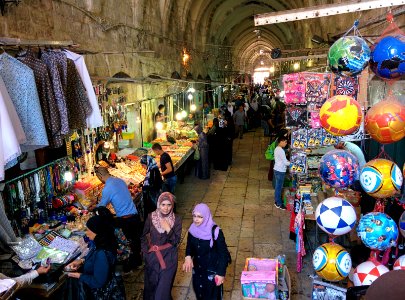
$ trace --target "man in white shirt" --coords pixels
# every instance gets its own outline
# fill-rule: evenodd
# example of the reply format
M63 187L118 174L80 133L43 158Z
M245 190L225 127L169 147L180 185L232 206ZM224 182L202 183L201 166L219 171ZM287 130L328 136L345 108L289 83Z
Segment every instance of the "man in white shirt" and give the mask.
M274 154L275 161L274 168L274 173L273 180L275 180L275 206L281 210L285 210L286 208L283 203L282 198L282 191L286 170L290 163L287 159L285 153L283 149L287 144L287 137L280 137L278 140L278 145L275 149Z

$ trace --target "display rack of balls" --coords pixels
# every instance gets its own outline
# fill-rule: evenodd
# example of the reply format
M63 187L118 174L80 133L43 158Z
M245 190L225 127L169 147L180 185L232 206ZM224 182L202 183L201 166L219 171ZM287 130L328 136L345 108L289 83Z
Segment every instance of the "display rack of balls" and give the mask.
M380 212L372 212L362 216L356 229L357 233L364 245L374 250L379 250L381 251L397 245L396 243L398 236L398 228L396 224L392 218L385 214Z
M360 183L364 191L370 195L376 198L384 198L393 196L399 192L402 186L403 180L403 176L401 171L399 167L393 162L389 160L385 159L375 159L366 163L366 164L362 169L360 175Z
M393 270L405 270L405 255L403 255L399 257L395 262L393 266Z
M390 271L387 267L380 263L375 261L367 261L358 265L355 269L353 275L353 284L356 286L371 285L377 278L386 273Z
M345 150L331 150L321 157L319 168L319 172L320 176L325 183L330 186L339 189L343 189L348 187L353 184L355 180L359 178L359 166L358 159L351 153Z
M336 95L325 102L322 106L320 110L320 121L323 128L330 133L337 136L341 136L348 135L353 133L358 129L361 124L362 118L362 111L359 103L353 98L349 96L345 95Z
M329 66L333 72L345 76L352 76L356 75L360 73L366 68L370 58L371 51L366 42L361 38L357 36L344 36L337 40L330 48L328 54L328 60Z
M314 253L312 260L313 266L315 270L318 275L326 280L336 282L345 279L348 275L351 269L352 263L351 258L348 252L341 246L337 244L333 243L325 243L317 248Z
M365 118L365 129L373 139L380 143L385 144L396 142L405 137L405 105L401 104L397 99L391 97L374 105L367 111Z
M352 230L356 223L356 213L352 205L346 200L342 198L336 197L331 197L322 201L317 207L315 214L316 221L319 227L325 232L331 235L336 236L342 235L347 233Z
M370 64L370 69L380 78L389 80L394 79L399 79L400 77L405 75L405 35L396 35L394 36L387 36L381 39L378 43L374 45L371 53Z

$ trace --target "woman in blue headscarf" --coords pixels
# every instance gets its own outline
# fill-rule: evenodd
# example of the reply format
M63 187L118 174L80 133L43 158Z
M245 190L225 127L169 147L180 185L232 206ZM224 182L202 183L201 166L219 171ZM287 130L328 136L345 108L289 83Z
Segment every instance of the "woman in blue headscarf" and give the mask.
M148 215L148 214L156 210L157 200L161 193L163 182L162 177L156 162L155 159L148 155L143 155L140 160L141 165L147 170L146 175L144 180L142 189L144 206L144 221Z

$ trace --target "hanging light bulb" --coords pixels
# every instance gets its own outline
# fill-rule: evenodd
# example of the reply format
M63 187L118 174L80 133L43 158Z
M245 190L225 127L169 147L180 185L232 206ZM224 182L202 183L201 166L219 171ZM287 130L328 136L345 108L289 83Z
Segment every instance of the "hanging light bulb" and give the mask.
M274 66L271 66L270 68L270 72L273 73L274 73L275 70Z
M196 90L195 89L191 87L188 91L191 93L194 93Z
M186 118L187 117L187 113L184 109L181 113L182 118Z
M182 120L182 115L179 111L177 114L176 112L176 120L178 121Z
M188 94L188 99L191 100L193 99L193 95L191 94L192 93Z
M195 110L196 112L196 108L197 108L195 104L192 104L190 107L190 111L194 112Z
M73 180L73 176L72 172L68 166L66 166L64 176L64 180L67 182L71 182Z
M158 122L155 124L155 128L158 130L162 130L163 128L163 123L162 122Z
M298 70L300 66L300 65L297 61L296 64L295 62L293 66L294 70Z

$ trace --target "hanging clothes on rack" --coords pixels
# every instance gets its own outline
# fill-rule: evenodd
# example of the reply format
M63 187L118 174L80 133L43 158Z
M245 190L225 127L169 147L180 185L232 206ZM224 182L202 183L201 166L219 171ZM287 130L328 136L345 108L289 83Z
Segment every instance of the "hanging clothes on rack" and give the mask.
M32 69L34 73L38 94L40 101L49 143L51 148L60 148L63 144L63 135L61 135L61 120L58 108L52 86L47 67L45 63L34 56L34 52L30 49L18 53L17 59Z
M68 111L69 125L70 129L75 129L86 128L87 124L86 121L87 117L91 114L92 108L89 100L87 96L85 88L81 80L77 70L74 63L71 59L67 59L67 87L66 100Z
M63 64L59 63L59 68L58 67L58 62L59 58L54 55L49 51L42 51L40 59L42 61L47 65L52 85L57 106L59 111L61 126L61 135L66 135L69 133L68 110L67 111L66 100L64 90L61 77L59 70L62 69ZM60 71L63 73L63 70Z
M49 145L41 108L34 77L33 71L27 66L6 53L0 54L0 75L3 79L5 85L16 110L27 139L25 143L21 144L21 151L32 151Z
M27 140L16 111L5 86L2 78L0 76L0 181L4 180L4 173L6 169L15 165L17 161L17 157L22 154L20 144Z
M64 50L67 56L67 58L73 60L74 63L84 85L88 99L89 99L92 109L92 113L86 118L87 128L95 128L103 126L103 122L99 106L96 95L94 91L88 70L83 56L75 53L68 50Z

